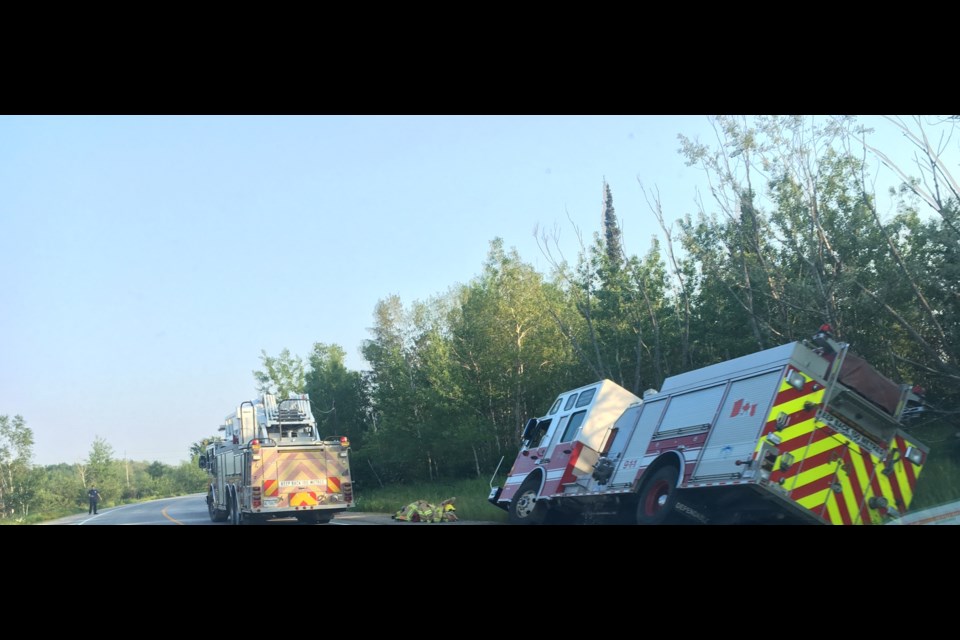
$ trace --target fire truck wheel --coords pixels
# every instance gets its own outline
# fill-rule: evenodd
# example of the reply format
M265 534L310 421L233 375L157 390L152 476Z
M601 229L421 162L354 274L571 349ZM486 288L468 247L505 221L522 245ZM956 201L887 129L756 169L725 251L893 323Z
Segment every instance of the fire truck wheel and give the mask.
M235 490L231 489L230 496L230 521L232 525L239 525L241 522L241 515L239 509L238 498Z
M217 509L213 500L212 494L208 494L207 501L209 515L212 522L224 522L228 519L228 515L227 511Z
M537 501L537 495L539 484L539 479L535 477L525 480L509 504L508 513L508 520L510 524L542 524L546 517L548 506L542 501Z
M636 523L642 525L653 525L662 524L672 512L677 499L676 485L677 469L671 466L665 466L655 471L652 476L644 482L638 496L636 514Z
M332 517L321 512L308 512L306 513L300 513L296 514L296 519L302 523L309 524L325 524L330 522L331 518Z

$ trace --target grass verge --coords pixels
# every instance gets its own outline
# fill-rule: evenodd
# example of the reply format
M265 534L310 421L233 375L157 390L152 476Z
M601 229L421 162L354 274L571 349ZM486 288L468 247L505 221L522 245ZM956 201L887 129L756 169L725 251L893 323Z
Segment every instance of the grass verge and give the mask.
M452 481L406 485L392 485L384 487L369 487L358 488L355 495L355 510L365 512L388 513L393 514L408 504L418 500L424 500L436 504L455 496L456 515L462 520L506 522L507 518L505 511L490 504L487 500L490 488L488 480L482 479Z

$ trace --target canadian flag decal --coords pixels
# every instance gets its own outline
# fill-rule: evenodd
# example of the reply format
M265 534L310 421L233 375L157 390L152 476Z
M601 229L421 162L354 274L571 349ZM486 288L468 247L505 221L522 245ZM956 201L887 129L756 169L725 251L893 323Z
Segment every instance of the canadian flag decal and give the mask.
M748 402L743 399L737 399L734 404L730 416L732 418L739 416L746 415L754 416L757 408L757 404Z

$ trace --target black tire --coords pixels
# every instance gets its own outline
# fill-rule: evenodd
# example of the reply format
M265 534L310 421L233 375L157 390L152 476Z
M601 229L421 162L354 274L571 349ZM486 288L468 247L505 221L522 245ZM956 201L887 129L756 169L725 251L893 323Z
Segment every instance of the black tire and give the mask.
M231 487L230 494L230 523L233 525L240 525L242 520L239 508L239 503L237 494L235 488Z
M217 509L214 503L212 492L207 494L207 501L208 511L211 521L217 523L221 523L227 521L229 513L224 510Z
M546 518L548 507L544 501L537 500L537 496L540 482L538 477L527 477L509 504L508 509L508 522L512 524L533 525L543 524Z
M640 525L661 525L672 513L677 500L677 482L678 470L672 466L666 466L658 469L648 478L643 482L642 487L638 494L636 510L636 523Z
M296 514L296 519L302 523L307 524L324 524L329 523L332 518L332 516L322 511L313 511L311 512L300 513Z

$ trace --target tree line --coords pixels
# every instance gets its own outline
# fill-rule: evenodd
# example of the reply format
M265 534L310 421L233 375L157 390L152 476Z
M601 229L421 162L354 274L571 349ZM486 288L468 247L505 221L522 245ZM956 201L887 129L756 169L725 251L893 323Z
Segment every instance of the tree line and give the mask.
M715 138L707 142L679 136L679 150L691 170L704 171L710 186L691 212L665 212L657 191L638 183L657 225L644 255L629 255L610 185L602 182L597 229L587 236L577 228L578 255L564 256L555 235L537 232L538 244L550 267L544 274L495 237L479 275L427 300L405 303L395 294L376 303L370 337L360 347L369 369L349 370L342 346L318 341L305 358L285 350L274 357L261 350L262 369L253 372L257 392L308 393L323 436L346 435L352 443L352 469L358 488L491 476L501 463L508 467L518 450L520 429L527 418L543 414L558 392L608 378L639 395L672 375L807 337L822 324L892 380L923 385L929 406L908 429L931 447L930 465L942 498L960 499L960 487L952 486L958 452L956 415L958 410L960 270L959 187L942 157L957 117L889 119L913 145L912 157L897 157L872 145L873 135L855 117L814 118L802 116L711 116ZM28 465L15 467L19 418L1 423L0 455L5 503L20 500L15 478L29 476ZM897 206L891 214L878 211L876 168L891 168L898 181L884 186Z
M33 433L22 416L0 415L0 522L28 522L62 516L86 509L88 504L87 491L92 485L97 487L103 499L102 506L111 506L144 500L202 492L206 487L206 474L194 462L171 466L159 462L135 461L117 458L112 447L102 438L95 439L85 461L75 464L64 463L42 466L32 464ZM195 444L191 455L197 455Z

